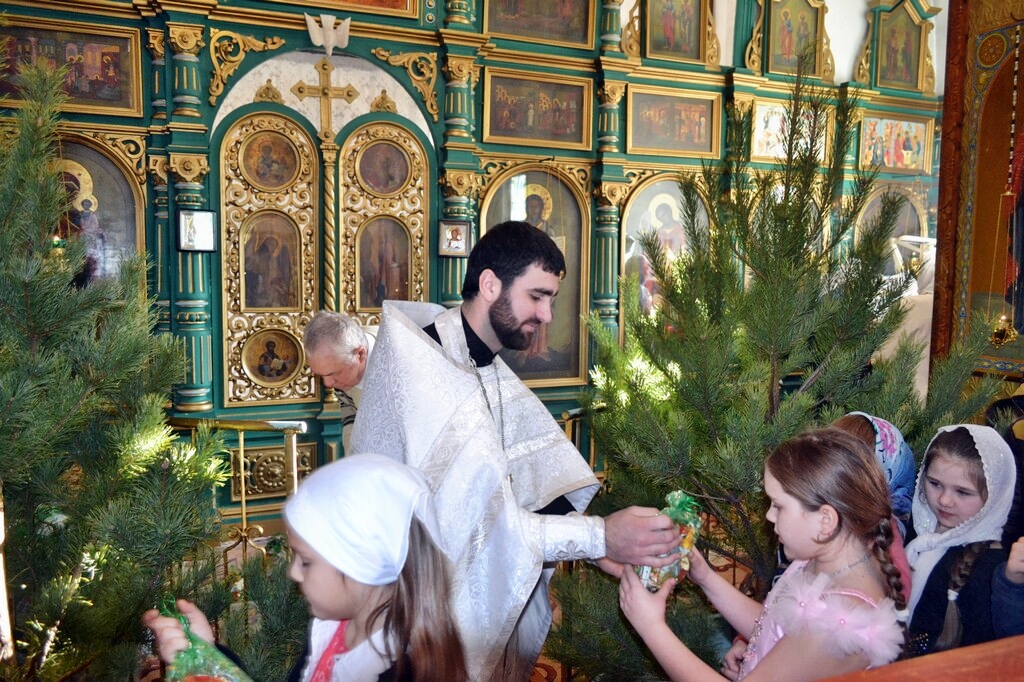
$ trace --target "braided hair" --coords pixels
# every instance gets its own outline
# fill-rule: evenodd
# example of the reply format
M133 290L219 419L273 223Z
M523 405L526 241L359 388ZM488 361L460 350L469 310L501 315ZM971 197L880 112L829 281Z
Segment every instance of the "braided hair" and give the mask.
M960 610L956 600L961 589L967 583L977 559L991 543L984 541L966 545L951 567L947 593L948 599L942 630L931 651L942 651L958 647L962 639L962 626ZM975 485L982 500L988 501L988 489L982 461L974 439L968 430L962 427L938 433L930 445L924 457L923 467L926 472L932 461L938 456L964 463L970 480Z
M839 522L833 535L823 541L828 542L841 533L844 528L855 537L862 539L870 549L884 578L886 595L893 600L899 614L905 613L907 606L900 572L893 562L890 549L893 541L892 512L885 475L872 451L862 439L834 426L804 433L781 444L766 460L766 468L788 494L799 500L807 510L816 510L827 504L835 508L839 514ZM907 623L901 618L905 641L907 636Z

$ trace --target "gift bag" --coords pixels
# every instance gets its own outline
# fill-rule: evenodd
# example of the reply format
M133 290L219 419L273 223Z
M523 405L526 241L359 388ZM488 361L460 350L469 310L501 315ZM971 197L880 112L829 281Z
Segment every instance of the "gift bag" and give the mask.
M189 646L176 654L175 658L166 671L165 679L169 681L192 682L253 682L251 678L223 653L214 646L191 632L187 618L176 609L173 598L163 601L160 611L163 615L178 618L183 625L185 633L189 641Z
M694 546L702 524L699 506L694 498L682 491L672 491L665 497L667 506L661 511L680 527L679 559L664 567L638 566L633 568L649 591L656 592L669 578L682 578L689 569L689 555Z

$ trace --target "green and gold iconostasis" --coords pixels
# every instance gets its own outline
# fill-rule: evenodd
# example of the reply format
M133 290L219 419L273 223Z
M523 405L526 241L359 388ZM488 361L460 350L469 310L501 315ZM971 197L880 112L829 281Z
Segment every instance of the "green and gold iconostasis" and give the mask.
M920 0L837 2L822 0L325 0L148 0L6 0L11 69L30 59L66 69L67 101L61 123L63 169L75 208L66 228L94 238L102 272L111 272L126 252L145 251L155 263L148 284L160 310L158 331L180 337L188 353L187 379L173 393L173 416L210 419L305 422L294 457L286 456L279 433L257 431L245 437L245 487L253 513L275 514L297 468L305 471L339 455L344 401L321 385L304 364L300 335L313 314L322 309L346 312L373 326L386 298L457 305L468 251L488 226L507 219L525 220L550 233L565 254L569 270L552 323L531 348L505 358L557 416L574 407L592 366L584 316L594 314L615 332L620 327L619 276L645 271L635 240L643 230L656 230L670 249L684 248L676 175L725 154L725 122L730 106L751 107L754 116L752 166L767 169L780 154L786 102L800 50L813 45L812 79L826 88L856 90L862 103L860 136L847 161L851 171L876 167L885 186L909 198L894 244L894 269L935 243L941 101L936 79L935 28L943 8ZM19 105L17 91L5 81L6 114Z

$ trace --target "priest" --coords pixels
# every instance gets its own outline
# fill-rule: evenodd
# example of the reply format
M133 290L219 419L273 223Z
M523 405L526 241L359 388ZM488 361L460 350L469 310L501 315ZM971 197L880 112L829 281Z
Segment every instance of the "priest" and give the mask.
M511 221L494 226L483 235L469 256L460 307L440 313L425 330L387 304L364 381L364 391L352 438L353 451L389 454L423 471L435 495L443 548L454 565L454 603L472 680L528 681L552 622L547 586L555 561L591 558L606 567L624 563L664 566L673 560L669 553L678 548L678 529L655 508L629 507L604 518L582 514L599 487L592 471L544 406L496 354L503 348L525 349L543 323L551 322L552 304L565 273L565 258L549 235L525 222Z

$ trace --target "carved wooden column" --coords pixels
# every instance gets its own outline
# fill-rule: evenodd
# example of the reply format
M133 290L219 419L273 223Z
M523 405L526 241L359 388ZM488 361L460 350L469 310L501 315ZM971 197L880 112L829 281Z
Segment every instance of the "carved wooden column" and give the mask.
M621 52L622 29L621 18L621 0L603 0L600 29L600 41L602 54L613 52Z
M171 303L172 332L183 339L187 356L186 375L184 382L175 388L173 403L176 410L187 412L207 411L213 408L212 324L211 309L211 254L205 252L175 251L177 259L172 271L174 281ZM168 164L174 188L174 205L180 208L199 208L203 206L204 179L209 171L207 156L200 154L171 153Z
M448 28L458 28L464 30L472 30L475 21L473 0L446 0L446 11L445 26Z
M628 193L629 187L628 183L601 181L594 190L597 207L596 225L592 248L591 281L591 291L592 311L598 315L604 326L614 334L618 334L619 307L618 303L619 252L621 212L621 205Z
M474 109L470 79L473 73L475 57L471 55L457 55L449 54L441 71L446 79L445 88L444 118L446 138L471 138L475 126Z
M443 217L451 219L469 220L478 234L478 218L475 208L479 185L478 176L472 170L445 169L439 180L444 197ZM450 307L457 305L461 302L461 292L467 258L461 257L440 257L441 266L440 285L440 303Z
M148 40L147 47L151 54L151 66L153 75L152 80L151 105L153 109L153 119L161 121L167 118L167 95L165 47L165 36L163 31L158 29L147 29Z
M170 255L173 251L174 243L169 217L169 179L168 158L164 156L150 156L148 166L154 206L154 232L152 238L150 251L154 260L149 290L155 296L158 315L156 330L163 333L172 332L170 309Z
M621 102L626 90L626 84L622 82L607 81L598 89L599 110L597 140L599 153L618 153L622 151L620 145L621 139L622 117Z
M201 101L200 97L202 80L199 67L199 52L205 45L203 38L204 26L198 25L168 23L168 32L173 53L172 58L173 69L172 100L174 107L171 115L185 117L198 118L202 116L199 108Z

